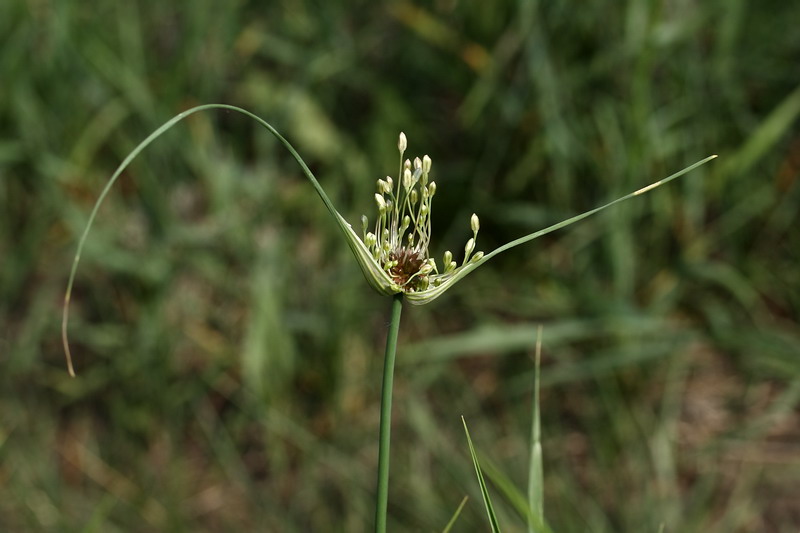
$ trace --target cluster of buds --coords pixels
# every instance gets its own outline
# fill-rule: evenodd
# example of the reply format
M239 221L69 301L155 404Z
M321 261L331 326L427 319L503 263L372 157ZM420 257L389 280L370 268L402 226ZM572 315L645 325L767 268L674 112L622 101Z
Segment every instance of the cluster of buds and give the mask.
M398 144L400 155L399 177L396 181L391 177L377 180L377 190L375 197L378 214L373 230L369 232L369 222L366 216L361 217L363 242L370 254L372 259L391 280L398 292L412 293L423 291L432 285L436 288L469 263L480 261L484 252L474 252L480 221L475 213L471 218L471 227L473 235L466 244L463 262L459 267L450 251L445 252L441 272L428 250L431 237L431 222L432 200L436 192L436 183L430 179L432 161L426 154L423 158L403 159L408 143L404 133L400 133Z

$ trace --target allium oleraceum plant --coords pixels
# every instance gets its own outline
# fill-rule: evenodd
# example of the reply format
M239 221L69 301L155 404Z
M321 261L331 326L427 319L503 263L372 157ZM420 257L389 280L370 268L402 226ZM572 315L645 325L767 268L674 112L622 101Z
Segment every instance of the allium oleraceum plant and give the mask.
M473 254L479 229L479 217L473 213L470 223L473 235L466 243L462 265L458 265L450 251L444 253L441 272L429 251L432 229L431 221L432 203L437 190L435 181L430 180L432 161L428 155L403 161L408 139L401 131L398 143L401 163L396 186L392 176L377 180L377 190L375 197L377 216L373 231L369 231L369 222L366 216L362 216L362 241L366 251L360 248L356 255L370 283L380 292L387 294L405 293L408 300L416 304L427 303L439 295L458 279L469 263L480 261L484 254L479 251Z
M255 120L277 138L293 156L341 229L369 284L382 294L392 296L392 307L385 354L381 404L375 522L375 532L385 532L387 519L390 428L393 371L402 302L407 299L411 304L420 305L433 301L475 269L498 254L580 220L618 203L651 190L686 173L716 157L710 156L670 176L611 202L510 242L486 254L474 250L480 225L478 216L473 214L470 221L472 236L466 243L463 257L459 262L450 251L444 252L441 266L430 256L429 247L432 238L431 209L437 187L431 176L432 162L429 156L403 160L407 147L407 138L402 132L399 137L400 169L396 180L390 177L378 180L375 196L377 215L371 228L367 216L362 216L360 237L338 212L306 164L288 141L270 124L247 110L226 104L208 104L195 107L176 115L140 143L123 161L111 177L96 201L78 243L65 294L62 321L62 337L69 374L75 377L68 339L69 307L72 289L83 247L101 204L120 175L136 156L163 133L185 118L197 112L212 109L221 109L238 112ZM485 487L470 440L470 444L492 529L498 530ZM530 508L530 523L543 524L540 500ZM535 466L541 471L541 464Z

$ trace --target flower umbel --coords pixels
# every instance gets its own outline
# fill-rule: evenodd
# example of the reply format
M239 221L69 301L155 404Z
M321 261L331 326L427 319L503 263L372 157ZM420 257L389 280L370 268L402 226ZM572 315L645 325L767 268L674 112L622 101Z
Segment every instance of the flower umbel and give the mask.
M391 176L377 180L375 197L377 216L373 230L368 232L369 224L367 216L362 216L363 243L369 252L371 258L389 279L387 286L391 293L403 292L409 294L425 291L430 286L438 287L447 279L452 277L469 262L470 258L479 259L484 255L481 251L472 256L479 227L477 214L472 214L471 225L473 236L466 245L463 263L460 267L453 259L452 253L448 251L444 255L441 273L430 253L432 200L436 192L436 184L430 177L432 162L428 155L412 160L403 158L407 145L405 133L400 133L398 144L400 155L400 167L396 183Z

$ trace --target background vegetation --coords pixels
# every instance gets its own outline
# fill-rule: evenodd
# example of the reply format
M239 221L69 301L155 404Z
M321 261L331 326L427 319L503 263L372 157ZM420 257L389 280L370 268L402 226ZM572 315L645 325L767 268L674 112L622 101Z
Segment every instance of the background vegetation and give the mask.
M430 153L439 190L434 215L436 253L460 249L469 234L469 215L479 212L483 250L640 187L715 152L721 158L667 188L496 259L429 307L406 308L396 375L390 520L391 531L440 531L465 494L471 496L456 531L486 531L487 526L459 417L463 413L486 464L501 521L511 532L524 529L512 503L526 485L535 326L545 324L542 402L546 513L555 531L620 531L796 532L800 523L800 267L800 149L799 2L732 0L617 1L255 2L153 2L10 0L0 7L0 531L31 531L363 531L372 522L380 368L389 302L370 291L339 234L296 166L270 136L239 115L208 112L174 129L132 165L101 211L78 273L71 325L79 379L68 378L58 335L60 306L71 258L93 202L116 165L146 135L177 112L199 103L222 102L243 106L268 119L296 145L350 221L371 212L375 180L396 171L396 134L408 133L410 154Z

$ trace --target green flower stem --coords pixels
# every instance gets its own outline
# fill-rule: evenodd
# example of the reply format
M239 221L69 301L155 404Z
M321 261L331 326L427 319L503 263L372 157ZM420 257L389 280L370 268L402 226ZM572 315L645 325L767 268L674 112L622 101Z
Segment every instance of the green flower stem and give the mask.
M375 533L386 533L388 497L389 463L393 379L397 341L402 308L403 294L399 293L393 296L391 316L386 345L381 400L378 471L376 508L375 521Z

